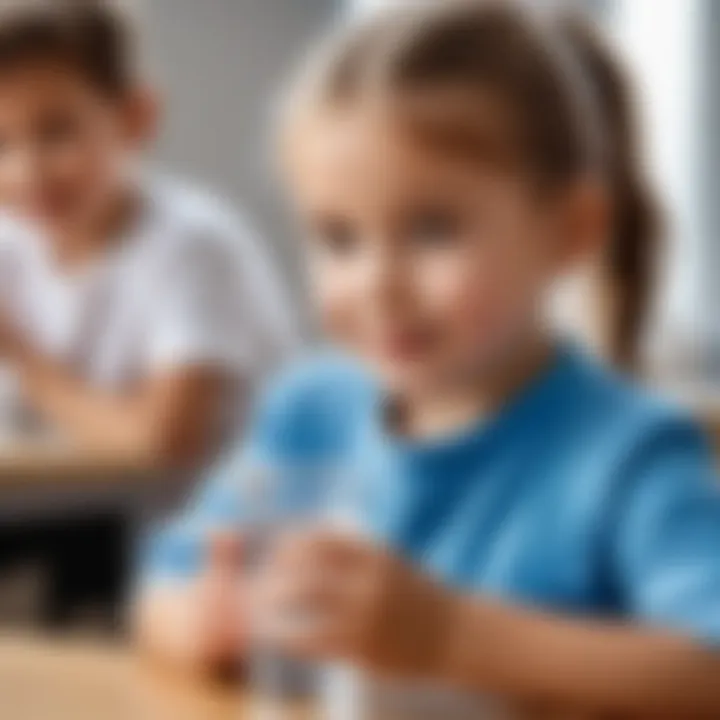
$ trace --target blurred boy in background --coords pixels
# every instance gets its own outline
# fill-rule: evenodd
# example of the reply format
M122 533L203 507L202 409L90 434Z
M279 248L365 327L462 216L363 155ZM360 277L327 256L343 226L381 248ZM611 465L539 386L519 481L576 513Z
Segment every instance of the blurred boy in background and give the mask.
M143 489L142 522L172 509L185 496L200 467L209 462L241 428L255 387L296 344L296 328L272 268L245 223L211 196L143 169L142 156L158 130L156 99L144 83L131 20L109 0L0 0L0 363L16 377L23 420L47 428L84 453L106 456L110 463L153 469L159 481ZM95 516L85 509L81 517L61 517L57 523L13 526L2 533L0 565L20 566L38 557L50 579L41 618L52 625L75 619L86 599L114 612L124 585L125 517ZM13 413L3 412L7 424L18 422Z
M96 452L160 467L195 467L220 449L229 436L236 436L254 386L294 345L295 329L272 270L245 224L210 196L141 170L141 156L157 131L157 107L138 66L134 33L128 18L109 2L101 0L2 0L0 7L0 199L4 212L0 220L0 272L1 278L0 359L15 369L26 401L43 421L58 429L74 443Z

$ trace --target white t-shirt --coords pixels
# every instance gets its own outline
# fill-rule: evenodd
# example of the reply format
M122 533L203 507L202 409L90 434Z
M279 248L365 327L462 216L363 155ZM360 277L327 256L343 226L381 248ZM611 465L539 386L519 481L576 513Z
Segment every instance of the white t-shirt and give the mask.
M96 386L119 391L144 378L175 368L196 364L216 366L236 380L231 391L226 394L218 430L226 439L238 433L246 408L249 390L298 345L298 335L291 308L257 239L242 221L213 198L170 180L156 178L143 182L144 209L134 227L102 260L73 272L61 269L53 260L51 245L31 229L8 217L0 218L0 304L38 350L66 364Z

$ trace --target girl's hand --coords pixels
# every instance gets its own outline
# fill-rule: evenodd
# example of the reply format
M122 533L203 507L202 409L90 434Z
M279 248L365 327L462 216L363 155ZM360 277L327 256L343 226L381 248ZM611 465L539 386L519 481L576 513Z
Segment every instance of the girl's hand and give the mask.
M215 535L209 540L208 563L204 573L185 584L151 586L145 589L133 611L135 631L140 647L156 660L202 674L223 671L236 665L243 657L247 648L247 594L240 568L241 560L240 540L229 535Z
M439 674L444 662L445 640L454 603L450 593L391 554L362 540L328 532L308 532L284 538L271 557L256 586L254 628L264 640L279 644L285 650L318 659L343 659L362 665L373 671L395 675L432 677Z
M240 539L230 534L214 534L209 541L207 569L197 580L194 589L194 634L197 644L196 653L208 665L230 663L243 657L247 646L247 599L242 567L242 551Z

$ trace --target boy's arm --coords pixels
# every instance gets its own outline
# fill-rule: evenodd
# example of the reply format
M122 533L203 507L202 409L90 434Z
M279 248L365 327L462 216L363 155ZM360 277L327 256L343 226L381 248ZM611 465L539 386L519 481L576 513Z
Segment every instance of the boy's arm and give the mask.
M454 684L519 700L596 713L608 713L631 718L720 718L720 654L679 636L606 623L566 619L465 597L455 600L450 625L453 629L439 672L443 678Z
M77 441L100 452L121 453L146 463L187 464L202 455L213 438L218 407L229 382L247 382L247 397L232 398L240 406L250 398L251 380L270 340L287 340L269 319L261 334L254 326L265 319L245 317L239 310L243 298L238 295L250 268L239 264L231 244L215 242L210 237L200 236L187 242L177 242L177 250L158 279L158 293L145 313L142 345L138 347L139 385L132 393L112 393L97 387L33 346L0 315L0 352L17 366L31 403L47 418Z
M30 402L40 414L78 443L100 453L119 454L141 463L162 465L188 463L200 456L212 440L212 428L225 379L223 371L210 367L192 366L168 370L149 378L134 393L124 396L97 389L72 374L59 364L26 347L17 349L13 356L25 392Z

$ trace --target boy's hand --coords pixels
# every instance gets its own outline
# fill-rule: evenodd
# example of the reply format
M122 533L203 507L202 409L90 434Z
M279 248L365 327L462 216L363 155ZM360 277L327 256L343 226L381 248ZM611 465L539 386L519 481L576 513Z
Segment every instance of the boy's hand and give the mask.
M254 628L266 641L275 642L288 651L320 659L343 659L360 664L375 672L408 676L436 676L444 663L445 641L454 602L450 593L397 558L365 541L329 532L311 532L284 538L269 561L256 588Z

